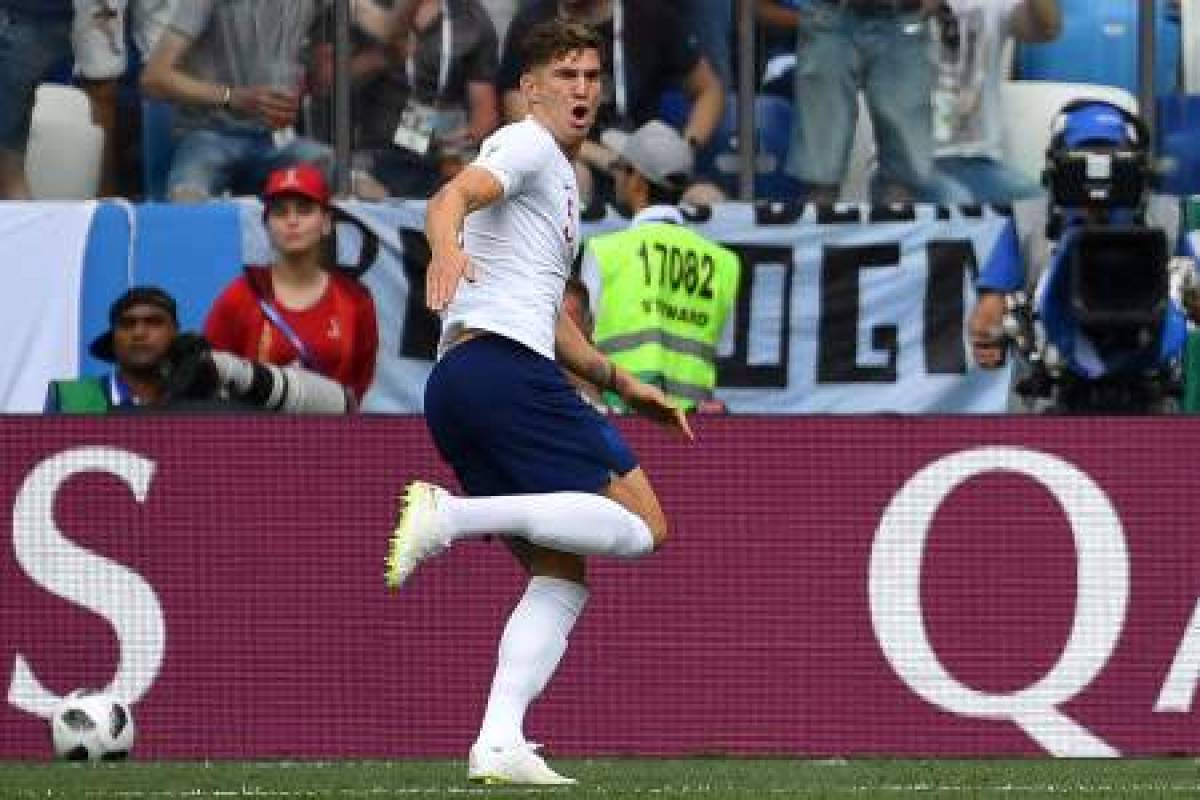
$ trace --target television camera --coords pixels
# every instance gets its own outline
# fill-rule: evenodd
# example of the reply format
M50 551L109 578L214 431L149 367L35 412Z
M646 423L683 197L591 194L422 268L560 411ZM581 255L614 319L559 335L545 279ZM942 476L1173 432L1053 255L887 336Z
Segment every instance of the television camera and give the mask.
M1032 296L1020 291L1008 296L1005 330L1029 368L1016 387L1023 400L1053 413L1161 413L1172 410L1181 388L1181 366L1186 327L1183 311L1171 297L1172 249L1166 231L1147 222L1147 204L1157 176L1148 131L1138 116L1104 101L1084 100L1068 103L1056 116L1042 181L1048 190L1047 236L1051 243L1050 256Z

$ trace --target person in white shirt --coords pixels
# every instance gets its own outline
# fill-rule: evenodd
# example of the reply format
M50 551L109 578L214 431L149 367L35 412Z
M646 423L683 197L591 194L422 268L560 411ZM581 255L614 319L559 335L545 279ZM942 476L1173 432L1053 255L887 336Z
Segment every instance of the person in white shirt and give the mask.
M531 577L501 636L496 670L482 725L469 757L468 778L478 783L573 784L546 765L523 735L526 708L550 680L567 647L567 639L587 599L585 556L638 558L652 553L667 538L667 523L649 481L615 428L582 400L563 374L564 367L619 395L633 408L690 437L688 422L661 391L619 369L593 347L561 308L564 286L579 247L579 197L572 162L595 120L601 92L602 42L590 28L556 19L537 26L527 39L521 90L530 110L528 119L506 126L483 143L479 157L430 200L425 227L432 251L425 300L444 319L439 357L425 390L426 420L440 453L452 466L467 495L461 498L420 480L408 486L389 551L386 581L395 588L405 583L420 562L460 540L499 532Z
M1057 39L1063 23L1058 0L943 0L935 13L935 60L936 74L933 96L933 124L938 201L949 203L985 203L1006 204L1041 193L1038 184L1003 161L1003 132L1000 90L1008 69L1002 58L1009 38L1024 43L1042 43Z
M75 15L72 31L72 44L75 55L75 65L80 85L88 95L94 121L104 132L101 178L101 196L118 195L116 139L119 79L127 71L128 59L125 30L127 13L132 20L132 38L144 62L170 22L177 0L75 0Z

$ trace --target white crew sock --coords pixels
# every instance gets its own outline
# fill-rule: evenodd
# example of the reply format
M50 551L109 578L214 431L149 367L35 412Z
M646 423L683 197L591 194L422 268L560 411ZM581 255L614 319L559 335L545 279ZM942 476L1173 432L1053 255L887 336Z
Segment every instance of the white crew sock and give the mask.
M493 533L515 536L549 549L585 556L598 555L637 558L651 553L655 544L649 528L641 518L609 498L582 492L558 492L552 493L486 497L448 497L443 505L450 541Z
M509 617L499 643L497 665L485 714L475 746L502 749L524 742L523 721L529 705L542 691L554 673L567 647L567 639L587 600L588 590L582 584L551 577L533 576L525 592Z

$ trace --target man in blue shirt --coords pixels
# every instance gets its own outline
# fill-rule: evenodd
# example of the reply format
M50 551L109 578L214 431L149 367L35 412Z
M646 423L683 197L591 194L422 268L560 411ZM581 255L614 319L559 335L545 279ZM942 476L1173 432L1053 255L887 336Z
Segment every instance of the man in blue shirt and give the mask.
M73 14L73 0L0 0L0 199L27 199L30 194L24 168L25 152L29 134L36 87L53 66L70 56L70 31Z

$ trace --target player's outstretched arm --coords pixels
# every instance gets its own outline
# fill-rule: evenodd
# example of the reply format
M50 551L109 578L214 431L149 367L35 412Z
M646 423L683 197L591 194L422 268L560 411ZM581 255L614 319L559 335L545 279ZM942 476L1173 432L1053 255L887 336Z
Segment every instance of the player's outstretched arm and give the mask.
M685 413L673 404L659 388L645 383L619 367L594 347L566 314L560 314L556 326L556 356L563 367L583 377L602 388L616 392L631 409L664 425L677 430L690 439L695 439Z
M468 166L433 196L427 206L425 230L431 249L431 259L427 274L426 301L428 308L436 312L444 310L452 300L460 279L473 280L473 274L468 256L459 244L463 222L468 214L492 204L503 196L503 185L491 172L481 167Z

